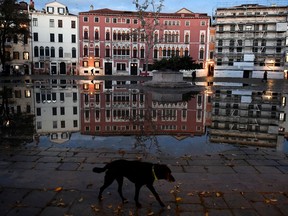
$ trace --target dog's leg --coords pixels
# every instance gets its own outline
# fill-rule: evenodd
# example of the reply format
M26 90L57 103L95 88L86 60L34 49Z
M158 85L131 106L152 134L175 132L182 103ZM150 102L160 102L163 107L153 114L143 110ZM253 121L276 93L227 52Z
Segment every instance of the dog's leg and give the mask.
M135 184L135 194L134 199L136 203L136 207L139 208L143 207L142 206L139 202L139 193L142 186L142 185L139 184Z
M123 203L127 203L128 202L126 198L124 198L122 191L123 181L123 177L117 177L116 179L118 183L118 192L121 198Z
M98 196L99 201L103 200L102 199L102 194L105 189L112 184L115 178L109 171L107 171L105 176L104 179L104 183L102 187L100 189Z
M156 199L162 207L165 207L165 205L161 200L158 194L153 186L154 185L148 184L146 185L151 192L152 192Z

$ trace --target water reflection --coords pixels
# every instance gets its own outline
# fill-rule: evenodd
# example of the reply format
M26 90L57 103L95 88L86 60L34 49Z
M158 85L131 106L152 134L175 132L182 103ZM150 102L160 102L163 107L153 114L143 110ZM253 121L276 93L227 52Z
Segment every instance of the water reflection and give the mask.
M73 82L69 83L65 82L65 86L56 87L57 81L53 80L50 85L44 82L38 82L32 87L31 98L35 107L35 127L37 135L46 135L54 142L62 143L71 140L71 134L76 132L82 135L89 135L94 141L96 137L115 137L132 136L134 141L133 147L147 149L153 148L160 152L159 144L164 142L162 137L171 137L175 140L187 140L192 145L198 143L210 146L222 143L283 149L285 144L286 112L286 93L269 90L271 86L266 88L246 88L242 86L229 88L218 85L214 88L213 83L202 86L193 86L181 90L177 89L170 89L144 88L141 83L126 81L98 80Z

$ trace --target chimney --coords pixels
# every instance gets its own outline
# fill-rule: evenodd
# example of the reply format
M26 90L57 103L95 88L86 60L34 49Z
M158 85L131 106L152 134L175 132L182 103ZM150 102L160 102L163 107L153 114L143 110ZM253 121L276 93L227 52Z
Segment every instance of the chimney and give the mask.
M94 6L92 5L90 5L90 11L93 10L94 10Z

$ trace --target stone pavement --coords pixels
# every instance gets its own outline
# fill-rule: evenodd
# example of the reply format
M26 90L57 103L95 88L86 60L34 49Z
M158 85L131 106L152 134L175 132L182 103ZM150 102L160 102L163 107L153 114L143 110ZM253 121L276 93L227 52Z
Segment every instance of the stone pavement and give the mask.
M224 152L194 156L186 155L177 158L165 155L154 155L150 154L144 155L136 150L126 151L117 151L103 148L99 149L69 148L55 145L48 147L40 147L35 145L7 146L1 145L0 150L0 215L11 216L17 215L30 216L38 215L43 216L52 216L129 215L169 215L226 216L234 215L253 216L259 215L276 216L288 215L288 158L286 154L267 149L262 150L255 148L237 147ZM105 163L118 158L135 159L141 159L145 161L165 163L169 165L176 180L175 184L164 181L155 181L155 187L167 208L161 208L147 188L143 187L140 193L140 198L143 208L137 210L133 200L134 192L134 185L127 180L124 181L123 194L131 201L123 206L117 192L117 185L115 181L104 193L104 199L100 204L97 199L98 188L102 185L104 174L96 174L91 171L94 166L101 166Z

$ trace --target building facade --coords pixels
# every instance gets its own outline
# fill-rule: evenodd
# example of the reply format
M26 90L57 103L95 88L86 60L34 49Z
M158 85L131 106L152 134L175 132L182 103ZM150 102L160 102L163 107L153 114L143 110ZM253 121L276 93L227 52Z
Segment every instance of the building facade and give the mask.
M216 62L214 74L217 77L221 77L225 76L232 77L241 77L248 78L253 77L258 78L262 77L264 72L268 71L268 78L284 78L285 54L287 57L287 28L288 6L264 6L256 4L243 4L243 5L226 8L217 8L215 16L216 36L215 63Z
M36 124L36 132L39 134L49 134L52 141L61 142L69 139L71 132L79 131L79 96L77 84L74 80L65 79L66 76L72 76L77 73L78 63L78 17L69 13L68 8L64 5L56 1L45 4L45 8L41 11L31 10L30 14L31 18L31 35L32 33L31 43L33 55L32 61L33 65L33 74L38 75L50 75L49 78L55 76L55 79L39 80L34 83L34 89Z
M169 58L173 56L190 56L205 68L207 59L208 49L209 33L210 17L205 14L194 13L186 9L182 9L175 13L160 13L158 17L158 27L154 29L153 35L154 43L149 53L149 47L144 39L146 35L141 35L141 29L140 20L138 12L126 11L118 11L106 9L93 10L93 8L89 11L79 13L79 35L80 41L79 48L79 58L80 74L90 74L93 68L93 74L110 75L115 75L119 74L128 75L137 75L146 70L146 60L148 57L148 65L153 63L154 60L159 60L163 58ZM145 13L145 17L146 21L151 18L151 14Z

